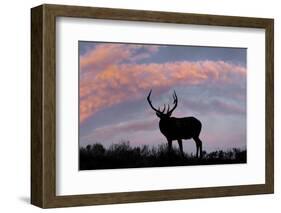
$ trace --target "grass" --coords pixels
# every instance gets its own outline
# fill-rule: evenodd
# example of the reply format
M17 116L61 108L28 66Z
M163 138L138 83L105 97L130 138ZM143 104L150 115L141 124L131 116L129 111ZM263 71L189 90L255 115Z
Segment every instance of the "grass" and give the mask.
M132 147L129 142L122 142L118 144L112 144L107 150L103 145L98 143L84 147L81 147L79 151L79 169L82 170L108 169L127 168L155 167L176 166L201 165L224 164L246 163L246 150L243 150L235 148L227 151L220 150L208 153L203 150L203 156L201 159L197 159L193 154L187 154L181 155L179 149L173 149L171 153L168 153L167 146L166 144L151 148L147 145Z

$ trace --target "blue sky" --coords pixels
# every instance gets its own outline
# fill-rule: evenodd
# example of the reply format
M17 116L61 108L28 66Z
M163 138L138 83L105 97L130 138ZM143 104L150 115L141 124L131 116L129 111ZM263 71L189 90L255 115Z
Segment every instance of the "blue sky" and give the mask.
M178 117L195 116L202 122L203 126L201 136L203 143L203 149L209 151L217 149L229 149L235 147L246 148L246 58L247 50L243 48L227 48L209 47L152 45L86 42L79 42L80 58L80 134L79 138L80 146L100 142L106 146L123 141L130 141L131 145L138 145L147 144L151 146L166 143L166 140L159 130L158 125L159 120L146 101L146 97L150 89L153 90L151 98L154 104L161 107L165 104L172 103L172 95L173 89L177 92L179 103L172 116ZM193 140L187 140L184 144L185 152L194 152L195 146Z
M185 60L194 61L207 60L205 59L212 60L220 60L225 61L231 63L239 64L246 67L246 48L228 48L216 47L194 46L172 45L159 45L161 53L153 55L149 58L139 61L139 63L162 63L168 61L174 61ZM92 51L97 45L103 43L89 42L85 42L81 41L79 44L80 56L84 55L87 53ZM143 51L141 48L139 52ZM109 43L112 44L114 43ZM115 43L118 44L120 43Z

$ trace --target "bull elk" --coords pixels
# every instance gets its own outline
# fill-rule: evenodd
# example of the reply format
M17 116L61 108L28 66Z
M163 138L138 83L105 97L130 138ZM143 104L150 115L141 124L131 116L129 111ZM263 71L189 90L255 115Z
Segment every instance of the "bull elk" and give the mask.
M196 156L198 159L198 154L200 151L200 159L202 156L202 142L199 137L201 131L202 125L200 121L194 117L185 117L181 118L171 117L172 113L176 108L178 103L178 99L175 90L173 96L173 103L174 105L171 110L169 104L166 111L166 106L165 104L163 110L157 109L152 105L150 98L152 91L151 89L147 97L147 100L150 106L156 113L156 114L160 119L159 123L159 127L161 132L166 138L168 142L168 151L171 152L172 141L177 139L179 146L180 151L183 156L183 149L182 140L185 139L191 139L191 138L195 141L196 145Z

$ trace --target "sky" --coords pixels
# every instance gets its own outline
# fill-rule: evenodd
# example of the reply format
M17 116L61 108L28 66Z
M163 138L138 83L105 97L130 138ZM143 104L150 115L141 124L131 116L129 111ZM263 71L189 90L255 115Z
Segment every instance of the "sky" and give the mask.
M227 150L233 148L246 148L246 84L247 64L246 60L247 48L217 47L203 47L197 46L142 44L114 43L79 41L79 99L80 109L79 118L80 122L79 135L79 145L84 146L95 143L100 143L107 147L111 144L129 140L132 146L146 145L155 146L166 143L166 139L159 130L159 119L149 105L146 98L151 88L152 90L151 99L154 106L158 108L168 104L172 107L173 100L172 93L176 91L178 98L178 105L171 116L176 117L183 117L194 116L202 122L202 130L200 135L203 145L203 149L208 152L220 149ZM195 152L195 144L192 139L184 141L183 145L186 152ZM177 146L177 142L173 141L173 145Z

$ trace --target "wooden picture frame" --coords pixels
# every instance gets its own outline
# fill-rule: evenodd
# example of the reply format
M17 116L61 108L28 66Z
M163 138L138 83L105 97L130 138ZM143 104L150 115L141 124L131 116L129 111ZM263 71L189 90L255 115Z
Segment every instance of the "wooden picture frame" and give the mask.
M273 193L274 189L274 70L274 19L240 17L163 12L86 7L55 5L47 5L45 4L31 9L31 204L44 208L75 206L109 204L187 199L194 198L202 198L226 196L248 195ZM202 188L160 190L152 191L140 191L116 193L88 194L61 196L56 196L56 66L56 17L86 18L151 22L203 25L256 28L265 29L266 41L266 59L266 109L265 166L265 184L261 184L234 186L226 186Z

